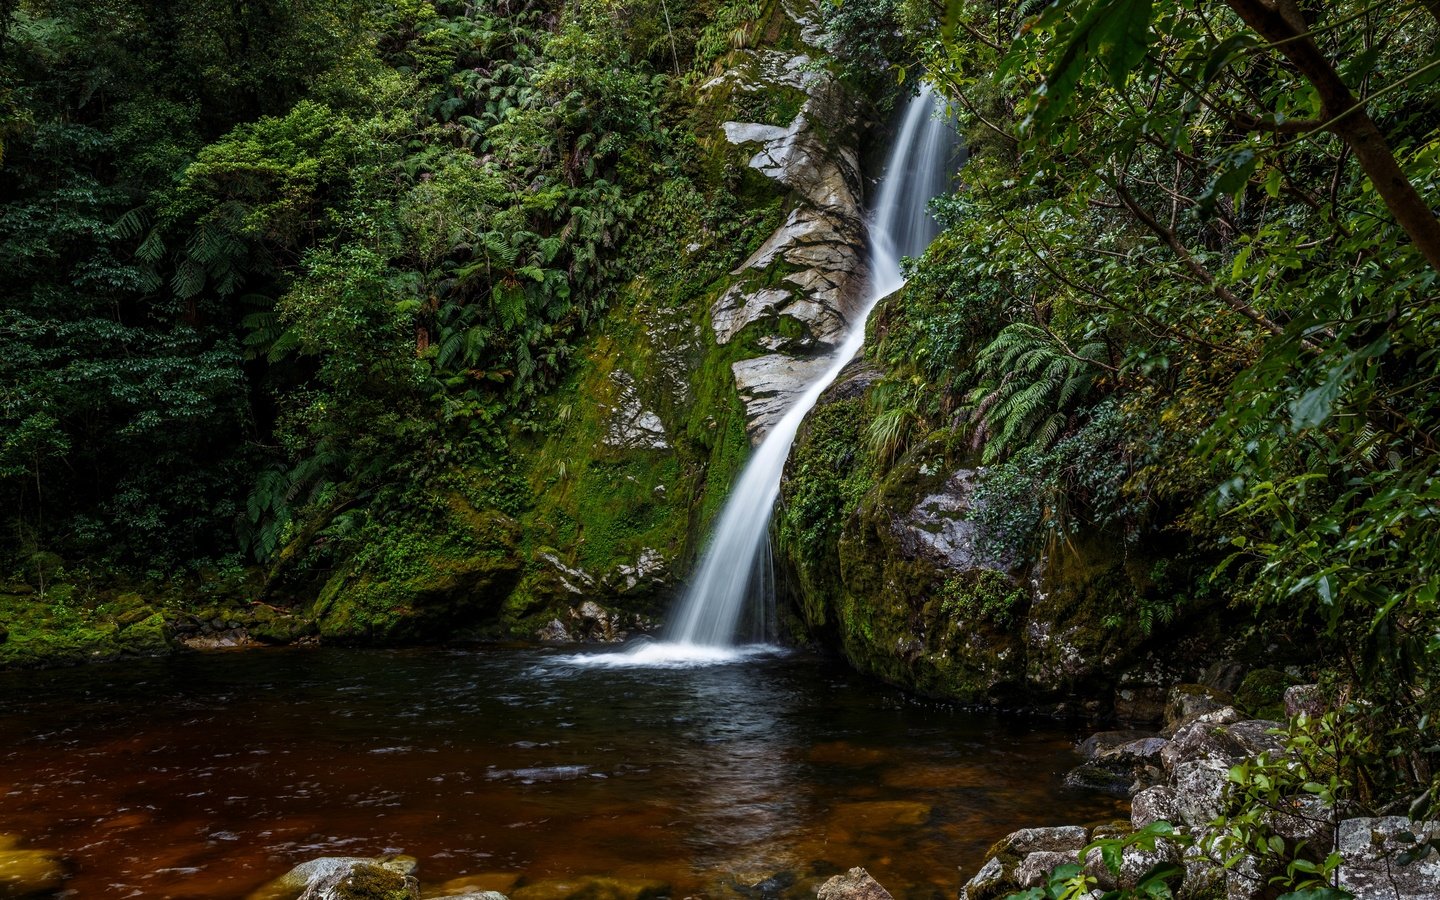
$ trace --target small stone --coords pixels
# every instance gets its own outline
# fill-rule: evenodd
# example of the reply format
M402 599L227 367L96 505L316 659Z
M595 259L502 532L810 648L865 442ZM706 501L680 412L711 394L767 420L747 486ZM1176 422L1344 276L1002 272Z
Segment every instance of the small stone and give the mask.
M872 878L864 868L856 867L841 875L836 875L825 882L818 890L818 900L893 900L892 895L882 886Z
M443 897L466 896L497 893L503 895L513 890L520 880L520 875L512 873L485 873L450 879L439 886L436 896Z
M401 876L413 876L418 864L412 856L388 856L375 858L355 857L322 857L299 864L283 875L266 884L250 895L249 900L294 900L314 888L326 886L325 890L333 890L346 875L360 868L376 868Z

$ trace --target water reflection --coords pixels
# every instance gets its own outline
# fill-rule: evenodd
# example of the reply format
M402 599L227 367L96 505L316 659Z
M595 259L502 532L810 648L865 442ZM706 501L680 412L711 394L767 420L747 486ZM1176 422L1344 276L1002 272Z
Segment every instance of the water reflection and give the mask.
M403 851L417 856L427 881L490 872L535 879L599 873L662 878L684 893L712 896L735 873L785 873L799 887L828 871L865 863L899 896L953 896L959 884L956 867L974 863L993 840L1016 826L1058 822L1062 795L1067 817L1110 814L1109 799L1065 794L1058 775L1073 762L1066 733L918 704L803 655L761 655L743 664L672 669L599 667L575 662L576 654L508 650L477 653L286 651L189 658L60 672L0 674L0 828L69 853L79 866L73 886L81 897L236 897L309 856Z

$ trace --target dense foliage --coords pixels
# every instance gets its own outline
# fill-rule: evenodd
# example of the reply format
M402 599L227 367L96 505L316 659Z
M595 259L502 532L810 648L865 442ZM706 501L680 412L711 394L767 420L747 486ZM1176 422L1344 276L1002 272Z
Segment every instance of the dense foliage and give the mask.
M717 19L707 4L533 2L320 4L276 0L179 6L154 0L5 3L0 62L0 436L0 494L7 565L22 567L36 552L164 571L188 565L275 560L287 547L355 533L375 514L416 502L424 485L463 461L505 476L507 435L528 425L534 399L564 376L573 351L628 273L637 209L655 194L684 196L688 145L671 99L728 42L716 23L746 18L744 4L726 6Z
M1440 663L1440 555L1436 529L1440 415L1433 384L1440 370L1436 166L1440 24L1427 4L1079 0L1041 4L950 3L943 28L918 28L930 77L951 97L973 153L961 190L936 205L947 231L915 267L903 308L889 310L876 353L893 373L879 403L904 412L906 436L953 428L991 469L984 497L994 532L1016 552L1086 529L1110 529L1135 542L1167 530L1213 557L1212 582L1225 585L1238 612L1312 632L1347 706L1347 722L1386 747L1353 775L1366 809L1381 809L1397 797L1424 797L1418 815L1437 802L1436 666ZM893 425L879 444L896 444Z

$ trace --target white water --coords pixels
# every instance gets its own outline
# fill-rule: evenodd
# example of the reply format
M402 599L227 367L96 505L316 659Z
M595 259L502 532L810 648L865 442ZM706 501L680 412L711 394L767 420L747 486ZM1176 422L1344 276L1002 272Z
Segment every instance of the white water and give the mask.
M775 601L769 569L769 522L791 446L806 415L864 344L866 320L878 302L902 286L901 257L920 255L939 231L927 208L930 200L947 189L955 157L956 137L952 123L936 115L938 100L927 85L909 100L882 176L869 230L871 279L866 295L825 372L811 384L762 441L732 489L694 579L675 608L663 642L648 643L627 654L587 655L571 658L571 662L601 665L674 666L708 665L736 661L768 648L760 646L736 647L747 606L754 617L746 640L766 640Z

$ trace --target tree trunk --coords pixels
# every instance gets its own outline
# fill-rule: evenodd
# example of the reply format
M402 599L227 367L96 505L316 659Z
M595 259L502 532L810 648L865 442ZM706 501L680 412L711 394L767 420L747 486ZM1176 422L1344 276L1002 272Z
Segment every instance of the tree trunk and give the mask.
M1433 268L1440 273L1440 223L1399 166L1384 136L1358 99L1340 77L1332 64L1308 35L1308 26L1292 0L1227 0L1228 5L1258 34L1277 48L1316 89L1322 103L1325 128L1349 145L1361 166L1389 210Z

